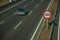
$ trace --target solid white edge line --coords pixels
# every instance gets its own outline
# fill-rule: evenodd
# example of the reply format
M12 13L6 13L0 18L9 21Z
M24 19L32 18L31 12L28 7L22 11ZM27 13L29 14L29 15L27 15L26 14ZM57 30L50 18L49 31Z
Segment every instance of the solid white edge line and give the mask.
M42 17L38 24L38 25L32 36L30 40L34 40L33 39L38 29L42 22L43 18L44 17Z
M27 14L29 15L34 11L31 11Z
M48 10L50 6L53 1L51 0L46 10ZM53 31L50 31L50 35L51 35L51 32ZM50 38L50 37L49 35L49 40ZM52 26L51 29L52 30Z
M34 33L30 40L34 40L33 39L41 23L43 19L43 17L42 17ZM52 0L51 1L48 6L46 10L48 10L49 7L52 1Z
M48 10L48 9L53 1L51 0L51 1L48 6L46 10Z
M16 4L5 10L1 12L0 13L0 14L16 6L24 2L25 0L22 1Z
M19 27L20 24L21 26L22 22L21 20L14 28L15 30L18 26Z
M40 31L38 35L36 40L38 40L39 37L42 29L43 27L42 28L41 26ZM42 27L45 22L45 20L44 18L42 25L41 25Z
M12 0L8 0L11 2L12 2Z

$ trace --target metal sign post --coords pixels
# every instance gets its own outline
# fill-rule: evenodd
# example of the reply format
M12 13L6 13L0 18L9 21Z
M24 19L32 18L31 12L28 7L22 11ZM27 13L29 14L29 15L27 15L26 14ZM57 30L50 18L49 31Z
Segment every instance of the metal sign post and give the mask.
M46 18L46 29L48 29L48 22L52 15L52 12L48 10L46 10L43 12L43 16L45 20Z
M46 21L46 26L47 24L46 29L48 29L48 18Z

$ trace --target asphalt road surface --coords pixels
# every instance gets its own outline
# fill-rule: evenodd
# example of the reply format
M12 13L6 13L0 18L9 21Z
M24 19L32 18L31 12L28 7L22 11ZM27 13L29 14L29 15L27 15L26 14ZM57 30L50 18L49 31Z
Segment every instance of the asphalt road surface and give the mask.
M50 2L50 0L28 0L24 1L23 3L21 3L13 8L7 11L0 15L0 19L1 17L0 22L0 39L3 40L30 40L38 24L42 17L41 15L43 10L45 10ZM28 14L24 16L20 16L16 15L17 11L19 7L24 7L30 12Z

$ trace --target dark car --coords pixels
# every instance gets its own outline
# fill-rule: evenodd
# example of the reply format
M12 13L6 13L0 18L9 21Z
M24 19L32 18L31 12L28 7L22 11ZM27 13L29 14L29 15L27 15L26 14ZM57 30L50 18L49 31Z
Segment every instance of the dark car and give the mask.
M17 12L17 15L25 15L29 12L24 8L19 8Z

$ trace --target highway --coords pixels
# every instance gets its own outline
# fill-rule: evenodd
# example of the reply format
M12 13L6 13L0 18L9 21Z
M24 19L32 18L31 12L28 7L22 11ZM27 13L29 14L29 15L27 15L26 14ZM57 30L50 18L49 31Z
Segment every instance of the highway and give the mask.
M42 18L42 16L41 15L43 10L45 10L50 2L50 0L49 1L47 0L26 0L22 3L21 3L18 5L7 11L0 15L0 36L1 38L0 39L3 40L30 40L39 22ZM24 7L30 12L28 14L24 16L20 16L16 15L17 11L19 7ZM23 1L24 0L22 0L22 1Z

